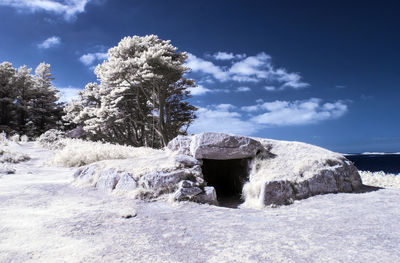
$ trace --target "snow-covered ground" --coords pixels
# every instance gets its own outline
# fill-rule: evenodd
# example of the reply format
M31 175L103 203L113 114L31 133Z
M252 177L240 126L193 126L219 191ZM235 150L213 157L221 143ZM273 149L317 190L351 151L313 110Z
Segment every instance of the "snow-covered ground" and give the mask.
M150 203L122 196L108 195L91 188L71 187L72 175L75 169L55 167L46 163L53 153L29 142L12 148L29 155L32 159L12 166L17 173L0 175L0 262L188 262L400 262L400 229L398 225L400 218L400 189L388 189L356 194L331 194L312 197L287 206L260 210L246 209L234 209L191 203L172 204L160 201ZM128 219L121 216L129 214L134 216Z

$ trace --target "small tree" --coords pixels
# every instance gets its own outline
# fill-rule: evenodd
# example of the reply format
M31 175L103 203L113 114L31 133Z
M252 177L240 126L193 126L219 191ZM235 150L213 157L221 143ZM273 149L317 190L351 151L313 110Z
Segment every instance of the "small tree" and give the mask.
M187 57L186 53L178 52L176 47L154 35L141 37L137 36L131 37L126 37L119 42L118 46L111 48L108 52L108 60L97 66L95 72L101 84L88 84L85 89L80 95L80 101L72 102L66 109L67 115L66 119L76 124L81 123L84 129L95 138L138 146L142 145L156 147L165 146L168 141L179 134L185 134L188 126L194 120L196 108L185 101L190 97L187 87L194 87L194 81L183 77L189 69L183 66Z
M34 81L34 94L29 104L30 125L31 131L34 135L39 135L50 129L57 128L57 121L61 119L60 113L62 112L62 104L57 103L58 99L57 95L58 91L51 83L54 79L51 74L50 65L43 62L39 64L35 70Z

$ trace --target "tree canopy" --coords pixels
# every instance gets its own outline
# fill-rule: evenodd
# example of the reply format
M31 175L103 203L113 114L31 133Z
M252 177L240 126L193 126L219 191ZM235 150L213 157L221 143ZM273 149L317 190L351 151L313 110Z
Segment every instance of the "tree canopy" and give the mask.
M186 134L187 128L194 121L196 108L186 101L190 96L189 87L195 87L194 80L185 78L184 74L189 70L184 64L187 58L186 53L178 51L169 41L161 40L155 34L142 37L136 36L123 38L116 47L109 49L108 54L108 59L94 69L100 83L89 83L79 95L79 99L73 101L65 107L66 114L63 118L74 125L81 125L89 137L96 140L102 140L138 146L162 147L166 145L171 139L180 134Z
M58 92L51 82L53 80L50 69L50 65L45 63L40 63L35 70L35 75L31 74L32 69L23 66L15 69L10 62L4 62L0 64L0 130L10 133L14 133L25 134L32 137L38 136L47 130L52 128L56 128L61 120L62 110L62 104L58 102Z

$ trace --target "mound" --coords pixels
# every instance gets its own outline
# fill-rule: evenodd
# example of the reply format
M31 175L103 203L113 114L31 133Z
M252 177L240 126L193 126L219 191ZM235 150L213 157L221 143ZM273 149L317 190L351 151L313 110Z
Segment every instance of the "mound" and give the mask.
M102 190L120 192L131 192L142 198L155 198L161 195L171 193L174 199L179 201L186 200L214 204L226 198L242 198L245 207L261 207L271 205L289 204L296 199L300 199L319 194L356 191L361 185L361 179L355 166L343 156L319 147L297 142L289 142L216 133L203 133L190 136L178 136L169 143L167 150L135 158L99 162L80 168L75 175L77 184L90 184Z

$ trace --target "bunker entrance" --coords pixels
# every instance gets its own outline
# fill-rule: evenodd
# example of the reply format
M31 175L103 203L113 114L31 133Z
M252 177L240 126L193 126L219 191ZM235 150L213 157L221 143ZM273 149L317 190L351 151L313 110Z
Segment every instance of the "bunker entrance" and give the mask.
M202 171L205 180L209 186L213 186L215 189L217 194L217 198L220 206L230 207L232 208L236 208L244 201L241 199L242 189L244 184L248 179L248 169L249 159L241 159L221 160L203 159Z

